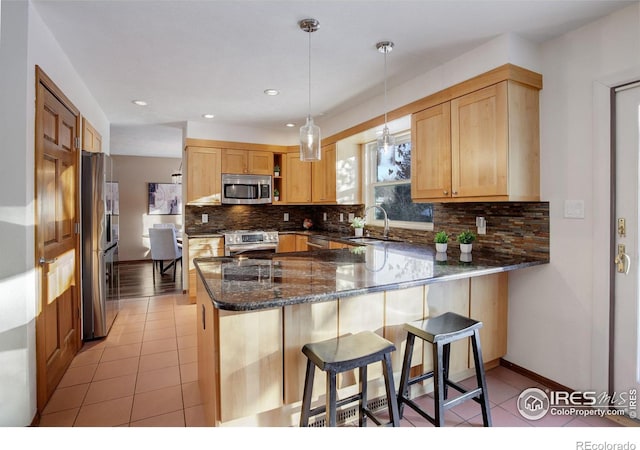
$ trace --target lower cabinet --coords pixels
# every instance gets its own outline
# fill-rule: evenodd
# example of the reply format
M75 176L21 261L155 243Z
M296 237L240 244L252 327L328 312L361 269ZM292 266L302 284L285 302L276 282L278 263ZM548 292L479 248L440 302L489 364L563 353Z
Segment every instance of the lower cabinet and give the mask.
M490 275L345 298L325 302L297 304L273 309L241 312L223 311L215 309L199 277L197 298L198 342L198 378L203 398L207 425L214 426L224 424L243 426L297 426L304 383L306 359L300 350L304 344L329 339L347 333L372 330L395 344L396 350L392 355L393 373L399 378L406 342L404 323L452 311L482 321L481 342L485 364L494 365L506 352L507 320L507 273ZM458 380L471 376L473 364L469 341L465 340L451 345L451 379ZM431 346L417 339L411 364L415 373L429 371L433 367ZM384 384L380 364L368 369L369 399L384 396ZM339 398L356 393L359 381L357 371L342 373L338 380ZM325 391L325 374L316 369L313 391L313 403L323 402ZM413 386L417 394L432 390L432 379Z
M188 285L189 286L188 290L191 303L195 302L197 291L197 285L196 280L197 276L195 266L193 262L194 258L224 256L224 238L220 237L209 237L205 238L195 237L188 239L187 255L183 255L183 264L185 259L188 259L188 271L189 276Z
M280 234L278 240L277 253L296 252L296 234Z

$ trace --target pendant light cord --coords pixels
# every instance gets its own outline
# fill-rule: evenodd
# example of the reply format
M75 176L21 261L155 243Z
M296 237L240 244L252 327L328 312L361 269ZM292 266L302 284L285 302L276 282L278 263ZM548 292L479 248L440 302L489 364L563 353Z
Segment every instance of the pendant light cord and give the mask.
M308 79L308 118L311 118L311 29L309 29L308 32L309 37L308 42L308 70L309 74Z
M387 101L387 55L388 51L385 47L384 56L384 84L385 96L384 100L385 106L384 104L385 112L385 127L387 127L387 112L388 108Z

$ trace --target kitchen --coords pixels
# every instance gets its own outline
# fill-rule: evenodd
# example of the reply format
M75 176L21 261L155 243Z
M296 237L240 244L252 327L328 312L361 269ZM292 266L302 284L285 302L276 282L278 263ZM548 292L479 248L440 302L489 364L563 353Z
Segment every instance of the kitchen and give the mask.
M607 154L599 150L604 131L594 128L595 136L583 131L593 129L591 119L598 109L591 105L593 82L600 79L604 85L620 80L608 81L607 77L630 70L638 65L637 2L627 8L564 36L559 37L538 47L515 35L499 36L462 58L446 64L428 76L434 93L445 86L438 73L464 73L455 78L462 81L508 62L535 69L544 76L544 87L541 92L540 198L549 202L551 261L548 265L509 274L510 303L510 329L508 359L567 386L582 389L606 386L607 346L601 336L608 327L608 297L608 281L596 274L608 266L608 246L600 236L608 236L608 221L592 212L608 210L608 187ZM27 308L35 294L31 285L32 264L24 261L25 270L11 270L7 283L18 286L15 302L20 309ZM53 46L55 41L43 38L51 35L32 6L31 17L19 16L17 21L27 22L42 46L31 53L32 61L40 64L48 58L40 55ZM230 142L247 142L246 134L231 130L225 133L210 133L201 123L189 123L190 136L199 139L215 139ZM7 236L16 236L15 242L29 248L27 228L21 215L28 216L28 205L6 211L19 215L9 223ZM104 145L109 148L108 120L91 101L83 100L82 108L103 131ZM587 208L584 220L565 218L562 205L566 199L584 199ZM65 67L55 78L73 98L85 98L74 86L78 76ZM16 399L17 405L12 417L22 417L21 423L30 424L32 405ZM26 134L15 133L7 122L4 127L14 147L29 147L24 142ZM23 173L29 173L27 157L10 153L7 160L12 167L24 167ZM343 124L359 123L371 117L364 107L351 113L361 119L344 118ZM13 17L3 1L2 34L12 32L7 17ZM23 186L10 175L3 180L6 192L15 192L14 184ZM548 328L535 344L530 338L541 325ZM18 358L31 354L28 344L16 348ZM341 131L345 125L333 124L330 119L322 129ZM32 329L24 322L24 328L8 327L28 336ZM396 98L391 109L409 103ZM598 51L602 63L591 57L593 51ZM577 60L568 56L576 51L583 57ZM379 97L375 109L382 113L382 102ZM601 32L614 38L601 42ZM584 173L593 173L592 181L584 177ZM27 198L28 187L26 191L14 193ZM18 73L28 72L23 63ZM17 200L15 205L23 205L24 200ZM16 128L25 130L26 122ZM548 348L558 349L549 355ZM34 77L29 69L27 79Z

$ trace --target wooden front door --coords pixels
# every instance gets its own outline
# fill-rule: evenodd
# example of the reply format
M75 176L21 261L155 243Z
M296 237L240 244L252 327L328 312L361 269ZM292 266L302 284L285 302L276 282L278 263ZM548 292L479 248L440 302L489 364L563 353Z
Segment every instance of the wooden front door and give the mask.
M79 159L76 139L79 135L79 112L40 69L36 67L35 182L35 255L38 278L38 291L39 301L36 322L36 345L38 410L41 412L81 345L80 325L79 238L75 228L78 221L78 171Z

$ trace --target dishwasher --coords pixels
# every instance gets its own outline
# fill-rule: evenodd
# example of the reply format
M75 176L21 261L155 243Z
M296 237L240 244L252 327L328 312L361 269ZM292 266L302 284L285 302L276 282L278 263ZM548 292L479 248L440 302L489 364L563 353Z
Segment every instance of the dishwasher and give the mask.
M330 247L330 241L323 237L315 236L309 236L307 242L308 250L329 249Z

